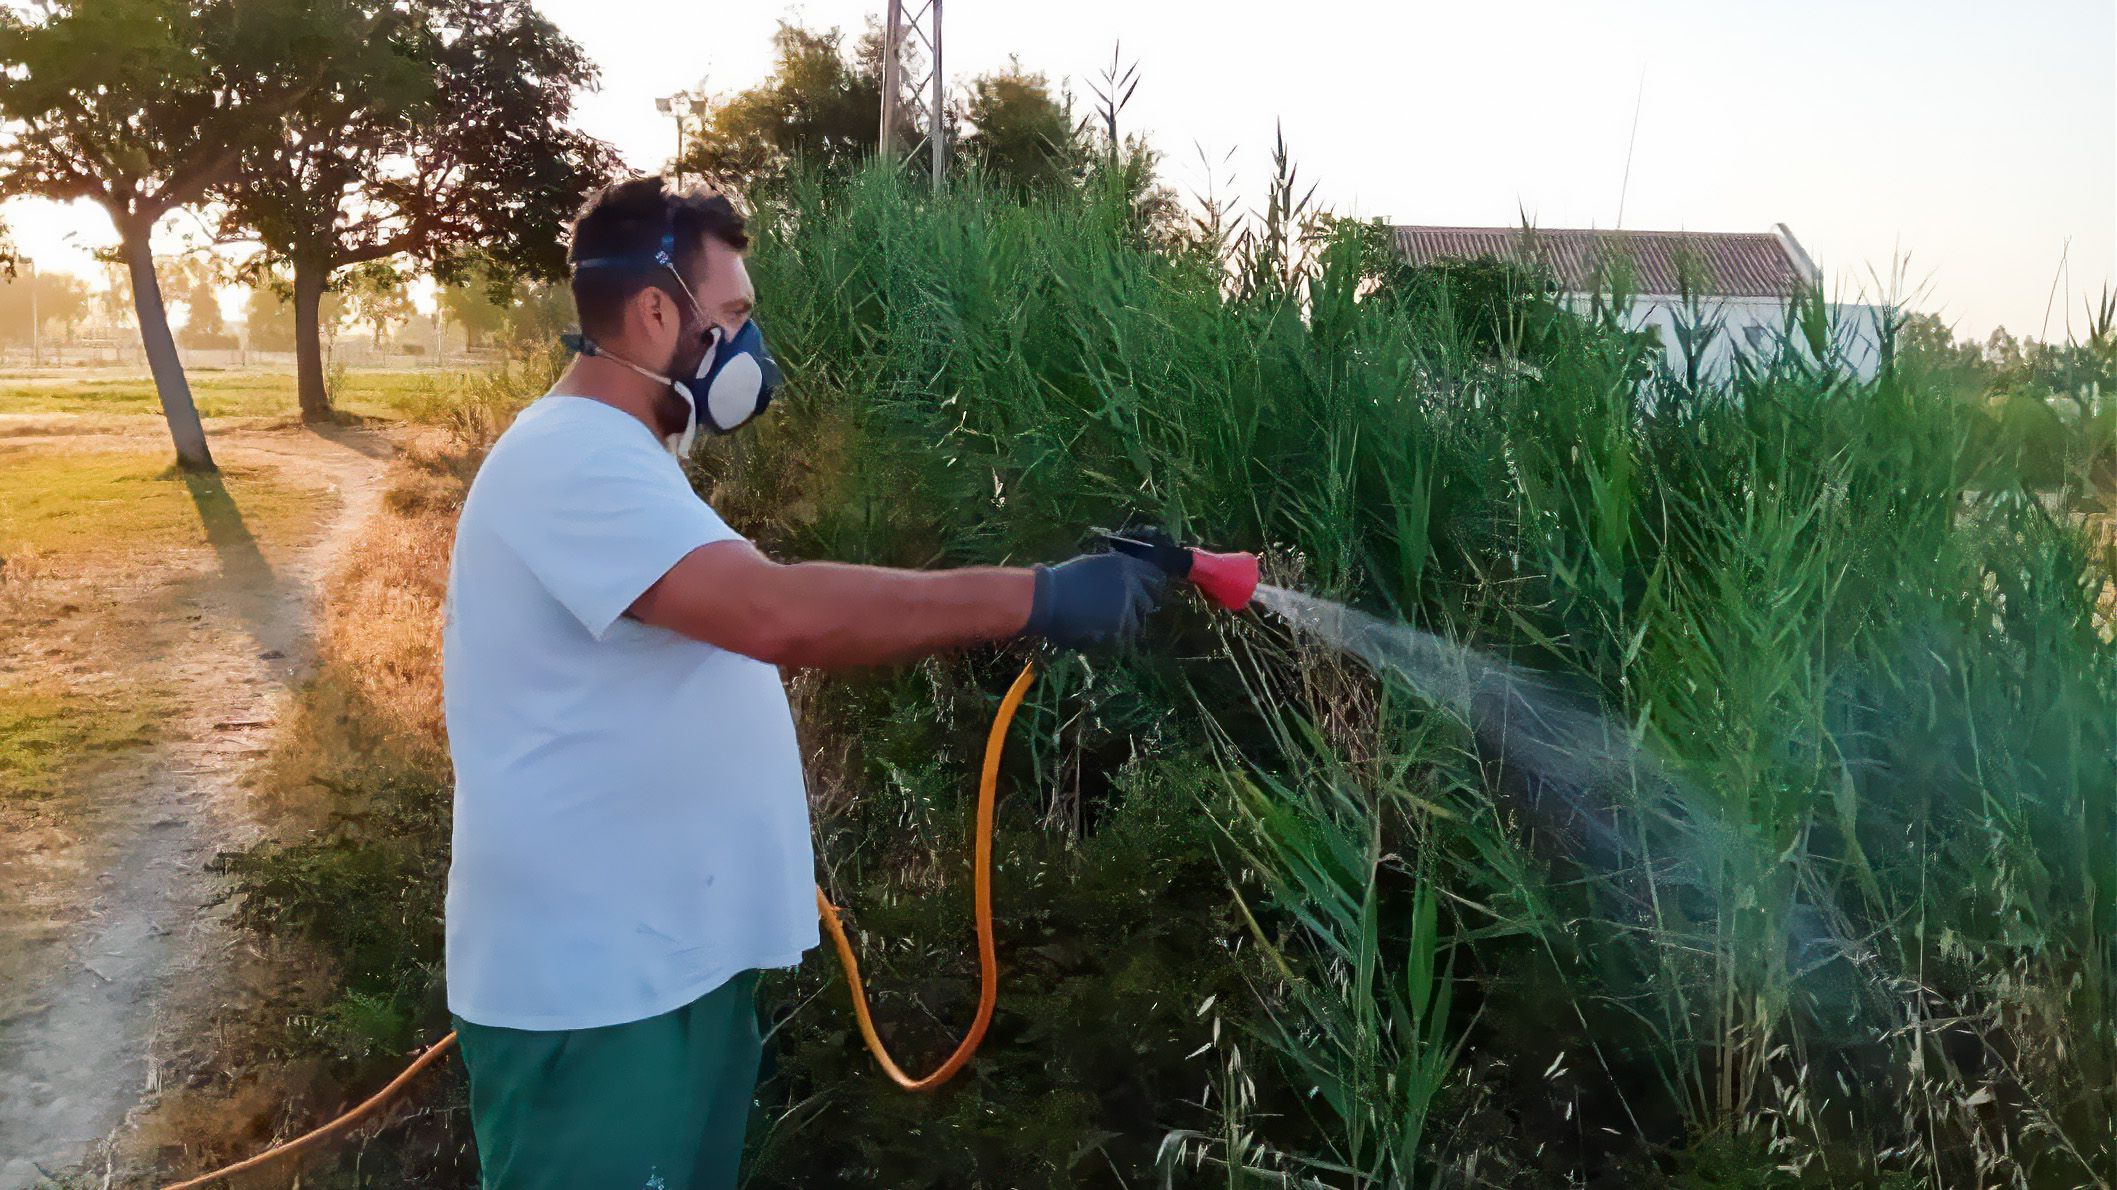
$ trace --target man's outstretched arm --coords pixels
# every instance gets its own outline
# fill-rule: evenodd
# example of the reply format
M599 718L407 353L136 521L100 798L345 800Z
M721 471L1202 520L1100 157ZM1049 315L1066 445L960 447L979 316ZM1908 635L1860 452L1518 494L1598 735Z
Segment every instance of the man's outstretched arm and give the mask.
M704 545L684 557L634 602L627 615L779 666L833 668L884 664L1030 632L1071 646L1129 634L1156 604L1164 578L1156 569L1120 554L1081 557L1058 567L1018 568L983 567L922 571L822 562L777 564L746 542L734 540Z

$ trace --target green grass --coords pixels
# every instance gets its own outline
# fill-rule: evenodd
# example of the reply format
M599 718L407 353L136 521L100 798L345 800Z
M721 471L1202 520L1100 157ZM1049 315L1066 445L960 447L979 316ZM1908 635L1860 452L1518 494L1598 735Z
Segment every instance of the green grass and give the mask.
M54 561L120 558L136 551L168 550L215 544L237 534L271 546L288 543L316 525L334 498L322 488L292 483L272 467L226 465L217 478L189 477L173 468L163 450L104 450L0 440L0 557L28 550Z
M96 375L77 377L42 375L0 376L0 413L98 413L159 414L160 406L152 380L142 375L109 375L105 369L94 369ZM186 374L201 417L289 417L299 415L293 375L263 371L191 369ZM333 406L346 414L399 419L414 405L461 374L455 373L348 370L338 379Z
M129 697L123 700L68 690L49 682L0 688L0 799L17 805L46 800L64 791L66 774L98 755L152 742L161 708L152 699Z

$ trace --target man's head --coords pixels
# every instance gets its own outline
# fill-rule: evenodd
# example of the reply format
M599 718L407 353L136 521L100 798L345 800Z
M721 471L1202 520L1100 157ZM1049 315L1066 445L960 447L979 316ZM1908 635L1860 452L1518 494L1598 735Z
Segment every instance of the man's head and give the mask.
M748 245L743 218L724 195L698 188L671 192L658 175L613 182L592 195L574 220L569 258L574 266L571 286L583 334L611 353L673 376L690 376L705 352L710 331L717 326L726 340L748 319L755 297L742 256ZM674 240L669 252L674 271L653 263L666 235ZM588 261L614 262L583 268Z

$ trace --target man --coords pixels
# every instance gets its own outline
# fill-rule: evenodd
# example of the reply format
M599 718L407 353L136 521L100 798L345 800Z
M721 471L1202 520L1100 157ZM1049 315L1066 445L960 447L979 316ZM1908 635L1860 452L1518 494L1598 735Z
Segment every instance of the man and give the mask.
M458 524L444 635L445 711L457 781L446 919L447 992L470 1078L472 1122L488 1188L670 1190L733 1185L760 1057L753 989L759 969L794 965L817 941L810 834L799 750L777 666L843 667L894 662L949 648L1033 634L1072 647L1129 634L1154 606L1164 578L1151 566L1117 553L1082 557L1055 567L915 571L766 559L690 490L677 459L700 425L725 433L763 408L775 370L754 324L743 218L718 194L670 191L651 176L606 186L578 214L571 243L580 358L500 436L473 482Z

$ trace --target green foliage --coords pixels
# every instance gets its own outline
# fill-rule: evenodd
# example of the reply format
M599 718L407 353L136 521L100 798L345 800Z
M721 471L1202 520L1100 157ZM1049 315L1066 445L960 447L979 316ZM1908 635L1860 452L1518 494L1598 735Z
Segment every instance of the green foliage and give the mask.
M1375 229L1313 210L1284 152L1259 217L1198 245L1143 235L1133 192L1091 183L1022 198L970 179L938 198L886 171L790 173L756 220L752 272L789 384L771 419L699 452L694 476L721 512L776 555L920 565L1043 560L1073 551L1086 528L1138 518L1219 547L1263 550L1275 580L1422 626L1543 674L1644 760L1606 771L1561 755L1535 771L1431 693L1368 674L1259 616L1211 617L1177 597L1140 652L1049 664L1017 724L1002 778L998 878L1001 1011L977 1063L938 1095L907 1097L870 1069L827 953L769 986L778 1015L753 1168L758 1185L1576 1185L1711 1186L2085 1184L2117 1172L2117 919L2117 678L2104 593L2112 577L2072 517L1997 476L1978 409L1903 360L1870 384L1799 366L1708 380L1659 374L1654 348L1623 331L1612 294L1576 317L1498 270L1398 278ZM883 1033L905 1066L923 1068L950 1046L973 1007L965 833L977 747L1011 663L982 650L905 669L800 682L825 881L858 930ZM247 872L261 924L301 931L349 954L357 985L323 1031L334 1038L390 1035L430 954L442 827L435 788L404 788L412 812L278 852ZM1601 861L1567 843L1560 811L1576 804L1610 818L1618 842ZM393 952L333 900L402 926Z
M1577 318L1491 269L1378 287L1372 229L1323 220L1283 164L1259 221L1230 237L1231 263L1135 239L1123 201L1092 189L1025 205L970 185L933 200L886 176L794 180L760 227L753 268L791 384L783 415L701 460L701 478L720 507L782 552L909 564L1044 559L1071 549L1082 527L1143 516L1183 535L1286 558L1304 588L1380 607L1569 678L1671 767L1666 785L1604 791L1684 858L1682 870L1598 870L1544 847L1520 790L1493 781L1473 738L1401 696L1378 703L1367 735L1330 728L1340 703L1298 697L1317 663L1270 652L1249 682L1195 615L1172 616L1155 648L1185 662L1127 664L1164 756L1207 731L1222 747L1231 863L1276 965L1235 1015L1284 1058L1275 1073L1249 1059L1215 1107L1161 1115L1192 1160L1360 1184L1402 1184L1478 1160L1552 1183L1613 1167L1647 1171L1695 1135L1761 1137L1786 1164L1839 1179L1969 1178L1972 1141L2080 1177L2110 1164L2111 957L2106 889L2116 817L2117 687L2094 602L2106 578L2072 523L1987 483L1974 411L1901 368L1865 385L1809 367L1715 381L1657 376L1651 346L1621 332L1614 299ZM862 834L856 847L887 866L921 854L929 775L902 786L862 784L904 826ZM1082 794L1083 850L1123 801L1108 790ZM1259 1106L1275 1089L1311 1106L1294 1120ZM1992 1121L1958 1105L1996 1100L2034 1105ZM2057 1054L2075 1061L1998 1064L1996 1052ZM1089 746L1078 771L1109 771L1108 753ZM1242 623L1235 637L1268 645L1276 630ZM933 1137L905 1129L904 1160Z
M474 246L486 261L550 280L565 274L561 231L584 195L616 168L608 147L566 126L577 94L595 85L596 71L579 47L523 0L421 0L410 5L367 5L328 59L326 81L307 91L243 153L241 169L217 187L227 230L251 230L265 243L264 267L290 260L324 270L403 256L433 262L447 275L457 253Z
M194 201L233 169L235 153L269 130L272 119L306 93L335 26L346 37L360 30L343 6L283 0L242 4L177 0L45 0L26 10L9 9L0 19L0 61L10 66L0 87L0 110L11 123L0 164L9 192L42 194L55 199L92 198L106 205L130 237L171 207Z
M12 344L26 344L31 338L31 293L34 288L35 315L40 335L49 336L55 327L64 338L87 316L89 304L88 285L79 278L69 274L40 271L32 275L19 269L11 276L0 280L0 340Z
M713 104L696 134L685 146L680 167L740 187L772 178L796 162L828 171L847 170L873 154L878 144L882 76L879 35L872 31L848 54L842 30L817 31L783 20L773 37L774 67L764 82ZM898 143L909 145L915 137L907 111Z
M973 78L963 113L972 130L962 143L962 150L1000 182L1029 193L1068 183L1076 154L1072 114L1053 94L1047 77L1024 69L1012 59L1007 68Z
M1463 261L1446 261L1414 267L1398 264L1393 243L1385 247L1391 265L1381 272L1382 281L1402 301L1442 326L1444 335L1474 352L1500 358L1543 360L1563 344L1541 341L1564 322L1555 316L1553 283L1518 263L1488 258Z
M767 1000L804 1007L776 1025L776 1062L754 1142L751 1184L763 1186L874 1185L1067 1187L1152 1169L1161 1134L1154 1121L1187 1117L1200 1073L1191 1057L1212 1035L1199 1005L1238 994L1240 965L1228 962L1234 927L1205 823L1198 813L1200 758L1177 755L1115 773L1116 796L1092 835L1075 845L1039 824L1019 782L1000 823L994 891L1003 982L998 1012L976 1062L956 1083L933 1095L906 1095L884 1080L861 1045L838 964L821 956L767 987ZM947 1053L975 1008L976 978L970 936L966 775L982 715L963 716L943 738L954 746L932 763L934 707L900 687L884 721L864 718L863 750L874 759L853 812L862 821L834 823L827 853L838 865L835 891L858 934L864 978L881 1033L902 1065L923 1071ZM934 874L908 880L908 853L880 843L893 834L884 818L912 799L929 800L933 858L910 869ZM902 752L930 762L908 773L886 758Z
M1982 344L1956 339L1951 328L1931 314L1906 315L1894 343L1901 374L1922 388L1976 406L1982 415L1972 419L1969 461L1980 469L1982 483L2055 495L2070 506L2107 509L2117 484L2117 406L2109 395L2117 390L2117 294L2106 290L2084 310L2084 335L2061 342L2020 341L2000 327Z
M229 877L239 923L261 931L302 939L333 957L341 982L339 994L318 1015L294 1022L324 1054L362 1064L354 1074L387 1072L414 1040L415 1027L432 1019L440 982L442 922L438 895L446 875L450 788L429 774L375 766L322 779L342 805L331 830L288 846L267 843L217 856L214 869Z

